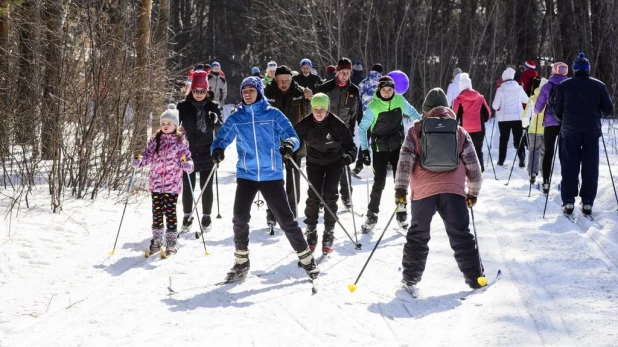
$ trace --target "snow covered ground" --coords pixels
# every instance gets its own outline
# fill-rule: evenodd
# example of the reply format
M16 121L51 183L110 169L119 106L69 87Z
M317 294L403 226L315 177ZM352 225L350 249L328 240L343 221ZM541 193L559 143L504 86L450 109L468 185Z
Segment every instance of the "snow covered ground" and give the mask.
M297 258L280 229L275 236L268 236L264 208L253 207L250 252L252 276L240 284L217 286L233 263L232 209L233 205L235 150L231 148L219 172L221 219L214 219L214 230L205 238L210 256L205 256L202 242L187 234L180 242L179 254L167 260L142 257L150 239L150 197L143 191L130 199L115 254L110 255L125 200L113 195L92 201L67 199L63 213L51 215L46 187L41 187L30 200L32 208L2 219L0 234L0 346L193 345L283 346L298 345L341 346L545 346L617 346L618 337L618 212L605 156L602 152L599 196L594 207L595 223L579 217L576 224L561 216L559 190L551 189L545 220L542 216L545 199L534 187L529 199L526 171L515 167L509 186L505 186L510 169L496 167L497 181L488 165L475 214L480 249L488 278L501 268L504 278L484 293L461 302L460 296L469 291L455 263L440 217L434 216L428 265L420 286L421 298L414 299L398 285L404 236L391 225L358 284L357 292L350 293L346 285L353 283L392 213L392 181L387 182L378 225L371 235L358 235L363 250L356 251L341 229L336 228L335 252L323 263L318 295L312 295L304 271L296 266ZM355 210L364 214L367 203L366 181L353 178ZM353 231L352 214L339 211L339 217L348 231ZM614 175L618 174L617 155L608 147ZM493 159L497 158L497 134L494 135ZM3 216L10 201L0 200ZM356 225L359 230L363 219L356 216ZM365 169L360 176L367 177L371 171ZM514 153L511 147L508 157L511 161ZM170 296L169 285L176 293Z

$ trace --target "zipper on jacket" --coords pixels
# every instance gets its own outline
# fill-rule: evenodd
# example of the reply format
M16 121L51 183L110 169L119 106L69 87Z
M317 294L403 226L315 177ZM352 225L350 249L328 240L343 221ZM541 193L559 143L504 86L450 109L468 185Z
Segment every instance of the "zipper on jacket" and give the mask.
M276 171L276 166L274 156L274 151L271 147L271 169L274 171Z
M253 132L255 151L256 155L257 173L257 180L259 183L260 179L260 168L259 153L257 144L257 140L255 124L255 120L254 116L253 105L249 105L249 108L251 112L252 118L252 122Z

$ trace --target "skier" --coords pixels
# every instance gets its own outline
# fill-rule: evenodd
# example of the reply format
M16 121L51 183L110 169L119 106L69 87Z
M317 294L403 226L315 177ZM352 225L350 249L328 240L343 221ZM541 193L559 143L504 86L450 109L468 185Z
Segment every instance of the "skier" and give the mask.
M300 65L301 73L292 79L300 86L304 88L308 88L313 92L311 93L316 93L318 87L323 81L316 75L312 73L312 64L311 60L305 58L301 60Z
M552 65L552 73L548 80L548 83L543 86L535 103L534 112L538 114L544 111L543 122L544 131L543 138L545 153L543 157L541 170L543 175L542 192L547 195L549 191L549 182L552 164L554 160L555 147L557 142L558 149L557 152L561 162L560 141L556 141L560 133L561 126L556 118L553 110L550 104L552 93L555 95L556 86L567 79L568 69L568 65L562 62L557 62Z
M208 177L214 165L210 153L210 147L223 122L219 106L216 102L212 101L207 95L209 88L207 75L203 70L194 74L191 86L191 92L187 95L186 99L178 104L179 118L184 132L190 145L191 154L194 161L195 171L189 175L183 175L183 192L182 201L184 215L182 225L182 233L189 232L193 221L192 213L194 196L191 188L196 187L196 172L199 172L200 180L200 189L204 189ZM204 231L208 232L211 228L211 214L213 202L213 179L208 182L202 198L202 215L201 224Z
M454 69L453 74L453 79L451 83L449 85L447 89L447 100L450 108L451 107L452 107L454 101L461 91L459 83L460 79L460 76L462 72L461 68L458 67ZM456 112L457 112L455 108L454 110Z
M533 88L531 88L531 81L538 78L539 74L536 70L536 65L534 61L528 59L524 64L523 72L519 79L519 83L522 87L525 93L530 97L533 92Z
M380 78L382 77L383 69L382 64L374 64L371 70L368 75L358 86L360 91L361 97L361 111L360 116L356 118L359 124L362 120L362 116L367 108L368 104L372 101ZM359 145L359 152L357 158L356 164L352 174L356 176L362 171L363 167L363 161L361 153L361 149ZM369 139L370 135L368 132L367 136Z
M149 248L146 252L146 257L162 250L165 217L167 226L167 230L165 234L166 242L165 252L161 254L164 258L177 252L176 241L178 235L176 207L178 196L182 189L181 185L183 172L191 173L194 168L188 142L178 128L179 124L178 111L175 104L169 104L167 110L160 116L160 127L148 142L145 151L131 162L132 167L138 168L150 165L149 180L149 190L152 196L152 206L153 218L152 229L153 237Z
M369 104L359 127L359 133L363 159L366 166L371 165L367 135L367 130L371 130L373 158L374 181L368 206L366 222L362 227L363 234L371 231L377 223L380 203L382 194L385 184L387 172L387 164L390 163L393 169L393 176L396 175L399 154L404 137L403 116L419 120L420 116L414 107L409 104L402 95L395 93L395 85L393 79L389 76L383 76L379 81L374 98ZM397 212L397 221L401 228L407 228L407 211Z
M347 58L343 57L338 61L336 76L319 87L317 91L327 95L330 101L329 106L329 111L337 116L347 125L351 135L353 136L356 123L358 110L360 101L360 94L357 86L351 83L350 76L351 76L352 62ZM347 184L351 179L348 171L345 168L340 180L340 198L346 208L350 208L352 204L350 194L353 188ZM344 175L348 175L347 179Z
M211 147L213 162L218 163L224 159L224 151L235 139L238 154L237 171L237 183L233 211L233 224L235 248L235 263L228 274L226 281L231 282L239 280L246 276L250 268L249 255L249 230L250 212L254 197L259 191L270 208L297 254L302 265L310 278L317 278L319 269L288 204L283 179L282 157L288 160L299 147L299 140L289 120L277 109L269 105L263 94L263 87L260 78L251 76L242 81L240 89L242 104L236 112L230 115L219 132Z
M527 128L529 149L527 170L529 175L529 180L531 184L535 184L539 171L539 162L542 162L545 155L544 136L544 130L543 125L545 108L538 113L534 112L537 99L541 90L548 80L543 77L540 81L536 79L531 82L531 88L535 88L533 94L529 99L526 108L522 117L522 127Z
M326 67L325 72L326 73L325 76L324 82L334 79L336 75L337 71L337 67L333 65L330 65Z
M457 151L459 159L456 169L443 172L433 172L421 166L422 156L428 156L433 154L422 153L420 135L424 120L433 117L456 117L453 111L447 107L446 97L436 98L440 93L435 88L425 98L425 104L435 105L442 104L426 112L427 108L423 107L423 121L417 122L408 130L401 152L401 156L395 182L395 203L406 203L408 186L411 191L411 225L407 233L402 262L403 274L402 283L407 286L413 286L420 282L424 271L429 250L427 245L430 239L430 224L434 214L438 212L443 220L454 256L467 284L473 289L481 286L476 279L484 275L474 237L469 228L469 217L467 209L475 204L481 187L482 179L479 162L471 139L463 127L457 126ZM468 191L465 192L466 178ZM435 99L428 103L428 98Z
M363 73L363 66L360 60L355 62L352 68L351 82L358 87L359 85L366 77Z
M277 67L277 63L273 61L269 61L267 65L266 74L262 80L261 81L263 86L265 86L269 84L274 78Z
M220 63L215 61L211 65L211 70L208 76L208 81L210 90L214 93L213 101L215 101L221 106L225 104L225 100L227 96L227 84L226 80L222 74L221 67Z
M573 63L574 76L560 83L557 87L554 111L557 118L562 121L561 137L562 167L561 172L562 176L561 195L563 205L561 210L567 215L571 215L574 208L575 198L578 194L581 199L581 209L583 214L590 215L597 194L599 167L599 137L601 137L601 117L612 115L614 110L612 102L606 86L603 82L590 77L590 63L586 58L584 53L580 53ZM578 188L580 167L581 165L581 188Z
M264 95L271 106L280 110L294 126L308 114L310 110L310 100L312 96L312 91L308 88L301 88L292 78L292 72L286 65L282 65L276 68L275 79L265 86L264 91ZM300 172L294 168L292 164L287 160L285 160L285 176L287 199L296 219L296 207L300 199ZM299 148L289 160L293 160L300 168L302 158L306 156L306 152L305 145L301 143ZM276 222L273 214L271 210L267 208L267 222L270 228L274 227ZM294 182L297 184L294 190Z
M260 70L259 67L255 66L251 69L252 76L253 76L257 77L261 79L264 77L260 74Z
M484 172L483 154L482 149L485 136L485 124L491 116L491 111L483 95L472 88L472 83L468 73L462 73L458 75L459 85L458 89L460 92L453 102L453 106L452 110L456 113L459 123L469 134L473 142L481 167L481 172Z
M515 70L509 67L502 74L503 81L496 93L492 106L496 113L496 119L498 122L500 133L500 139L498 165L503 166L506 158L508 141L510 136L511 131L513 135L513 144L517 151L517 155L519 158L519 167L525 167L525 153L523 143L520 147L520 142L523 131L521 121L521 117L524 111L524 107L529 98L520 85L514 80L515 76Z
M356 148L353 138L345 124L341 119L329 112L329 97L322 93L317 93L311 100L312 115L307 117L296 124L295 129L300 139L304 141L307 146L307 171L308 179L314 187L322 187L322 197L336 215L338 198L337 189L344 165L348 165L353 162L356 154ZM318 239L317 227L320 200L313 190L309 188L305 211L306 218L304 221L307 226L306 235L310 249L314 252ZM337 219L329 213L325 213L324 218L325 229L322 238L322 249L324 253L331 253L334 239L334 227Z

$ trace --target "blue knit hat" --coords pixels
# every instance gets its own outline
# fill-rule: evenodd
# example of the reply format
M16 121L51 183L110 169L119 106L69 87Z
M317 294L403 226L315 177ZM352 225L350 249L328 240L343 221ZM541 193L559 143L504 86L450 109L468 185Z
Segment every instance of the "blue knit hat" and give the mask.
M241 83L240 88L240 92L241 98L242 100L242 89L247 86L251 86L255 88L257 90L258 94L259 95L258 100L262 98L263 96L263 86L262 82L260 78L256 76L252 76L245 78Z
M260 73L260 71L259 67L255 66L257 67L253 67L251 70L252 74Z
M214 61L211 65L212 68L217 67L221 67L220 63L216 61Z
M590 62L585 58L585 54L582 52L583 53L579 53L578 57L574 60L572 67L573 70L590 70Z
M300 63L300 67L302 67L304 65L309 65L309 67L312 67L312 61L306 58L304 59L302 59Z

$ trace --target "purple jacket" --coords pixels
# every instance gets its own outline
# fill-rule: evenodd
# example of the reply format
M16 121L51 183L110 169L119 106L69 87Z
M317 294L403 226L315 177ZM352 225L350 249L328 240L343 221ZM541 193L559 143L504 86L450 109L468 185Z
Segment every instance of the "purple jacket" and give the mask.
M535 105L534 110L535 114L539 114L545 109L543 124L544 127L551 126L559 126L560 124L556 119L554 114L550 107L545 107L548 103L552 87L559 84L565 80L569 77L562 75L554 74L550 76L548 82L543 87L540 92Z
M150 165L149 180L149 192L170 193L179 194L182 190L183 163L180 157L185 156L188 164L184 171L189 173L193 172L193 163L189 149L189 145L184 135L182 141L179 141L175 133L170 134L163 134L160 139L160 145L158 153L155 153L156 142L156 138L151 138L148 143L146 148L142 154L142 158L139 164L139 167Z

